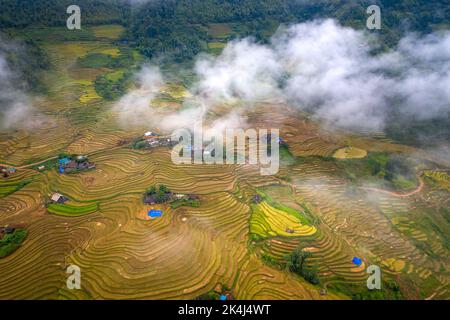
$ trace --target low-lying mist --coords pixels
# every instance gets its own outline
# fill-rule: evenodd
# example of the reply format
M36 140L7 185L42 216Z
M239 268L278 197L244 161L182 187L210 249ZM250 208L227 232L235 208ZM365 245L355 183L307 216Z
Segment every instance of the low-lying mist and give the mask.
M42 121L43 117L36 109L33 105L32 99L27 92L27 86L21 77L20 71L15 69L9 61L8 56L13 56L17 58L22 58L21 52L22 48L19 43L11 42L0 37L0 129L3 130L25 128L31 128L37 125Z
M450 112L450 32L444 31L421 37L413 34L404 37L395 48L387 52L375 53L380 48L375 35L341 26L332 19L297 24L279 29L268 44L260 44L249 38L231 41L219 56L203 54L198 57L193 70L197 80L189 90L193 95L201 111L189 109L165 119L164 123L177 127L192 123L192 117L197 117L211 106L221 102L226 103L239 100L259 101L271 98L280 98L300 109L310 111L314 118L328 126L363 131L383 131L390 121L400 122L404 119L411 119L416 122L447 118ZM142 69L138 77L140 87L146 87L151 96L139 95L140 89L131 92L121 99L115 108L122 111L122 120L126 117L131 122L153 121L154 115L150 101L162 82L151 79L163 79L156 67Z

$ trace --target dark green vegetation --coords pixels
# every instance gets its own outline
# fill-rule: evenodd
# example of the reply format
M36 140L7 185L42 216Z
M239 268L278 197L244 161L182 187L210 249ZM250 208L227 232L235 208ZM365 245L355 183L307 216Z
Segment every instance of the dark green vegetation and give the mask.
M135 149L143 149L148 145L145 139L141 137L140 138L136 138L132 143L132 148Z
M344 292L348 295L354 300L400 300L405 299L401 291L398 283L394 280L388 280L384 281L382 278L382 284L380 290L369 290L366 288L359 286L350 284L344 281L340 282L336 282L327 286L327 289L337 292Z
M135 62L132 50L127 48L121 48L119 56L112 56L108 54L98 53L90 53L83 57L78 59L78 64L83 67L88 68L109 68L111 69L126 68L130 67Z
M51 159L33 166L33 170L40 171L44 171L54 169L58 167L58 160L56 159ZM42 170L38 170L40 169L38 168L43 166L45 168Z
M128 84L129 77L133 74L129 71L121 73L118 77L111 76L111 74L103 75L99 75L96 79L94 83L96 92L103 98L107 100L113 100L118 98L123 95L126 91Z
M95 40L95 36L90 27L85 27L80 30L76 30L72 32L68 32L67 28L65 24L53 27L49 30L48 27L42 26L32 26L21 28L8 28L3 30L5 34L12 38L18 38L30 40L31 39L36 42L43 41L90 41Z
M147 190L144 195L144 202L149 203L153 202L158 203L163 203L169 201L172 197L172 192L164 185L159 185L159 187L157 186L153 186L148 189Z
M287 146L280 146L279 151L279 153L281 164L286 165L291 165L295 163L296 161L295 157L292 154L289 150Z
M214 291L215 290L211 290L206 293L198 297L197 300L219 300L220 298L220 294Z
M80 6L84 24L98 24L125 23L125 18L128 13L127 8L124 1L116 0L79 0L75 2L70 0L42 0L38 1L22 0L2 0L1 4L0 19L0 28L35 26L65 26L68 15L66 12L67 7L73 4Z
M27 89L36 92L41 92L45 91L45 87L40 80L43 72L50 69L51 65L47 56L45 53L34 40L15 41L0 32L0 41L5 40L7 41L6 45L0 42L0 55L5 55L9 68L15 72L12 80L16 88Z
M442 114L440 118L430 119L431 120L417 119L413 117L407 118L403 116L392 114L388 119L385 130L387 135L393 139L401 143L411 145L422 145L430 147L434 145L439 146L439 144L444 143L450 140L450 130L447 130L450 126L448 119L450 119L450 111Z
M170 189L164 185L160 185L158 186L154 185L146 190L144 194L143 199L144 203L149 204L160 204L170 202L171 209L176 209L183 206L198 207L200 206L200 201L197 196L193 195L187 195L189 196L181 195L181 197L176 197Z
M13 233L9 234L7 234L1 239L0 240L0 259L9 255L19 248L21 244L26 237L28 232L24 229L16 229Z
M82 8L83 25L118 23L129 26L128 39L145 55L151 58L163 56L176 61L192 58L201 51L207 49L207 39L231 40L235 37L252 36L261 41L266 41L280 23L296 23L318 18L335 18L345 25L361 29L365 28L366 17L366 8L372 4L379 4L383 13L381 35L388 46L395 44L404 32L407 25L407 31L430 32L434 26L445 24L450 11L445 0L431 1L397 1L391 0L369 1L364 0L350 1L336 1L244 0L239 1L231 0L162 0L146 1L142 4L131 5L129 1L113 0L81 0L76 3ZM0 18L0 27L51 26L65 26L67 17L66 8L73 3L68 0L46 0L37 2L24 0L3 0ZM208 28L209 24L228 23L232 30L224 35Z
M410 157L400 154L378 153L369 153L367 157L362 159L344 159L336 160L337 166L342 168L349 180L356 182L360 181L362 179L367 180L364 182L380 183L383 187L395 189L406 190L415 188L417 185L417 180L415 167L417 164Z
M227 38L252 36L261 41L266 41L280 23L295 23L318 18L335 18L345 25L361 29L365 28L367 15L365 11L370 4L379 4L383 13L383 24L381 32L384 41L388 46L396 43L403 33L404 26L408 25L408 31L430 32L434 24L445 23L448 11L445 1L360 1L301 1L279 0L245 0L239 1L227 0L223 1L209 0L170 0L168 1L151 1L134 11L131 21L129 37L140 49L143 54L149 57L156 57L163 54L177 60L181 60L193 57L205 47L208 33L205 27L211 23L229 23L233 28L233 33Z
M299 248L296 248L288 258L287 267L290 271L295 273L299 275L309 282L316 285L320 283L320 280L317 274L317 271L315 267L312 267L307 264L307 258L311 256L311 253L303 251Z
M125 93L130 81L131 76L135 70L136 61L132 50L125 48L121 48L119 56L112 56L107 54L97 53L90 53L83 57L78 59L78 64L83 67L88 68L107 68L115 71L97 76L94 82L96 92L103 98L107 100L114 100L121 96Z
M78 64L83 67L90 68L102 68L107 67L112 63L113 59L110 55L98 53L92 53L80 58L78 58Z
M231 289L227 287L228 286L222 284L221 286L221 290L215 289L216 290L211 290L204 294L203 294L195 299L198 300L220 300L221 295L225 295L228 297L232 296L231 295Z
M200 205L200 201L197 199L179 199L171 202L170 205L172 209L176 209L176 208L184 206L195 207L199 207Z

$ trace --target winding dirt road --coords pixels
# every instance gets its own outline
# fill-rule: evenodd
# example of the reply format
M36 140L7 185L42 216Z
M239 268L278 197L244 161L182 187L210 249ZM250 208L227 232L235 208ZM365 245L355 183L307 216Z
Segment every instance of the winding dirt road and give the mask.
M425 184L423 179L420 174L418 177L419 182L419 186L414 190L407 193L403 193L385 190L385 189L374 188L366 187L362 187L359 189L363 189L365 190L378 192L401 198L406 198L421 192L422 191Z

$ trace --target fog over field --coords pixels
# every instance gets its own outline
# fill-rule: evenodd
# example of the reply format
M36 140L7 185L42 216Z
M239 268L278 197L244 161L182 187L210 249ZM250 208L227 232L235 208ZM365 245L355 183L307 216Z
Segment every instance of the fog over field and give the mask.
M450 111L450 33L446 31L422 37L412 34L403 38L394 50L377 54L373 53L378 47L377 39L364 32L341 26L332 19L298 24L279 29L268 45L256 43L252 38L236 40L228 44L219 57L203 54L198 57L194 69L198 80L190 90L205 108L220 101L233 101L239 99L254 101L277 97L281 97L297 107L313 112L313 116L327 124L340 127L367 131L374 130L383 130L387 115L394 111L402 116L414 116L416 120L427 120L437 118ZM149 102L129 104L125 102L137 93L132 91L119 102L118 106L136 120L142 121L141 112L146 109ZM138 77L140 86L154 88L154 78L161 79L160 72L153 67L143 69ZM190 122L183 113L182 121L176 121L177 126ZM196 116L192 110L187 113Z
M6 41L0 37L0 129L23 128L29 127L31 125L36 121L36 111L33 106L31 100L23 89L23 84L20 79L20 74L18 74L17 70L13 70L7 60L6 52L15 52L22 49L14 43Z

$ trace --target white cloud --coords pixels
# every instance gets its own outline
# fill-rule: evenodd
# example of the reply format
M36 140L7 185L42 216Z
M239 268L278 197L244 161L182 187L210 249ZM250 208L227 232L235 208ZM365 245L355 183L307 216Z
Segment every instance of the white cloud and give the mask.
M38 113L33 105L32 100L23 89L21 84L20 77L15 70L12 69L6 58L6 52L14 52L21 49L13 43L8 42L0 38L0 129L32 128L40 124L43 119L42 115Z
M118 112L120 123L124 126L149 125L147 126L153 125L157 122L155 118L156 114L151 105L152 101L155 97L164 83L163 77L159 69L153 66L144 66L136 76L137 88L132 90L121 98L113 107L113 111Z
M199 58L195 66L195 71L199 79L195 88L195 92L211 99L217 101L233 99L256 100L265 99L277 94L277 79L281 76L282 72L274 51L267 47L256 44L249 39L242 39L244 40L229 43L219 57L213 57L208 55L204 55Z
M198 80L190 90L194 97L192 101L198 106L167 116L156 116L149 103L154 96L162 78L156 68L143 69L140 76L141 88L125 96L119 103L120 109L129 111L140 120L157 121L167 127L180 127L195 121L216 104L243 101L251 102L273 98L283 98L298 108L311 110L314 117L328 124L351 129L372 130L382 130L393 107L399 115L414 115L418 120L432 119L450 111L450 31L421 38L411 35L402 39L396 48L386 53L372 54L376 45L376 38L370 38L365 32L340 26L333 20L324 20L293 25L278 31L268 45L259 44L248 38L230 42L220 56L199 55L194 68ZM239 124L240 110L216 120L216 126Z

